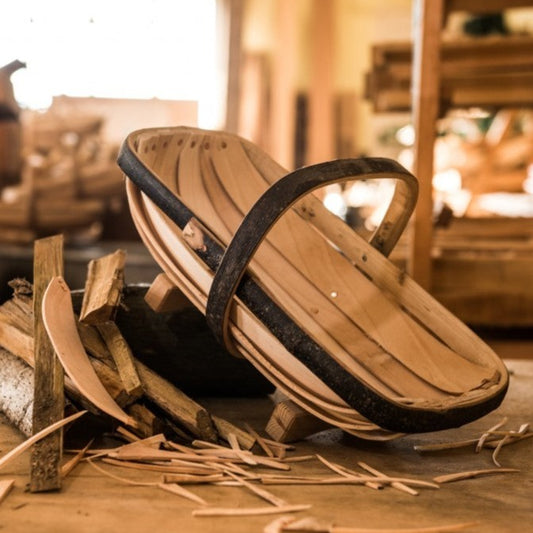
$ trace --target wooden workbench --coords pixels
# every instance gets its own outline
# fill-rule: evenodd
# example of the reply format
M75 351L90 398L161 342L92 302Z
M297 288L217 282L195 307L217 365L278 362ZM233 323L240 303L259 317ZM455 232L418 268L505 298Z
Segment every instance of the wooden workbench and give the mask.
M475 532L491 532L524 531L531 526L533 515L533 438L502 449L499 458L503 466L521 469L519 473L502 474L441 485L440 489L421 489L417 497L388 488L379 491L360 486L271 486L268 490L292 503L310 503L313 508L300 514L334 522L340 526L376 527L411 527L434 526L467 521L480 521L479 525L465 530ZM15 488L0 505L0 529L7 532L78 532L154 532L171 531L193 533L223 532L244 533L260 532L275 516L239 518L208 518L192 517L191 512L199 505L153 487L130 486L101 475L88 464L81 465L65 480L62 492L33 494L25 492L29 470L27 453L1 471L1 478L16 478ZM356 469L356 461L363 461L388 474L427 480L439 474L493 467L489 449L476 454L470 448L422 455L412 448L416 444L475 438L505 416L510 417L506 428L515 429L524 422L533 422L533 361L507 361L512 373L509 393L499 409L482 419L459 429L430 434L409 436L389 443L364 442L344 435L338 430L329 430L297 444L296 455L318 453L331 460ZM270 398L249 399L210 399L203 402L212 412L236 421L246 421L261 431L273 407ZM242 487L196 486L191 489L214 506L264 506L263 502ZM0 427L1 455L7 452L23 439L3 418ZM325 475L329 472L317 460L292 464L294 473ZM107 469L128 479L156 481L160 475L102 465Z

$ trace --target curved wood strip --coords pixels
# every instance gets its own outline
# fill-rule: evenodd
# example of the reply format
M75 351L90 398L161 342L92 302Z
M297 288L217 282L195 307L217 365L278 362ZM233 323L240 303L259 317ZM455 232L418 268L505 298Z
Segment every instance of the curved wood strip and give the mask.
M69 288L62 277L56 276L50 282L43 297L42 311L45 327L58 357L67 373L80 392L99 409L129 426L137 428L137 422L123 411L113 399L102 384L92 366L79 337Z

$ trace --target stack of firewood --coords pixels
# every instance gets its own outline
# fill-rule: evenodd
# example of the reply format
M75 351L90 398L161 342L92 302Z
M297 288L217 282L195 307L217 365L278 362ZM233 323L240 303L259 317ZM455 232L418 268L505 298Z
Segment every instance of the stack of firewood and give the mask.
M123 197L123 183L122 174L116 164L116 147L104 142L102 134L103 118L99 116L81 115L64 116L52 111L43 114L27 111L22 124L24 143L21 151L22 169L20 178L17 183L3 189L0 198L0 240L5 242L30 243L37 238L61 232L68 236L78 237L82 234L94 238L102 231L98 224L109 209L116 207Z

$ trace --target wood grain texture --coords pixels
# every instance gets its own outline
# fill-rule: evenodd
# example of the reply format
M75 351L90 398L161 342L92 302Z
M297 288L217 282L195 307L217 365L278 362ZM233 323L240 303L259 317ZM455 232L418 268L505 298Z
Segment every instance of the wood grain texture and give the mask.
M33 313L34 363L33 433L37 433L63 417L64 407L64 380L63 369L45 329L42 311L42 304L45 291L52 278L63 275L63 237L59 235L36 241L34 247L34 286ZM58 431L42 440L34 446L31 457L30 490L36 492L58 490L61 486L60 464L62 453L62 432Z

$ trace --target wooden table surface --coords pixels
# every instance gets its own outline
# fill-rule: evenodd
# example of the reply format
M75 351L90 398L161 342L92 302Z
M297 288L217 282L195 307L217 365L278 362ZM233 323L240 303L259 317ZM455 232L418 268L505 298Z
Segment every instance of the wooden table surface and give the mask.
M417 497L389 488L377 491L362 486L271 486L268 490L294 504L309 503L312 509L293 515L300 517L311 516L341 526L376 528L426 527L473 521L480 522L466 531L490 533L526 531L533 527L533 438L502 449L499 458L503 467L518 468L520 473L502 474L441 485L440 489L421 489ZM171 531L193 533L223 532L240 533L260 532L277 516L217 518L193 517L191 513L199 505L156 488L127 485L100 474L87 463L79 465L65 481L61 492L33 494L27 492L29 455L28 451L1 471L0 479L12 478L16 480L14 489L0 505L0 530L12 533L23 532L156 532ZM440 474L493 467L490 450L486 449L477 454L471 448L422 455L413 449L413 445L475 438L504 417L508 417L507 429L517 429L524 422L533 422L533 361L507 361L512 374L509 392L501 407L486 417L459 429L429 434L408 436L389 443L370 443L344 435L338 430L330 430L298 443L294 454L320 454L330 460L355 469L358 461L363 461L387 474L429 480ZM261 431L272 409L270 398L251 399L209 399L202 402L213 412L238 422L245 421ZM197 486L190 488L214 506L235 507L264 506L264 502L242 487ZM2 455L22 441L21 435L2 418L0 426L0 451ZM135 481L157 481L160 475L103 465L109 471ZM329 471L316 460L292 464L293 473L328 475Z

